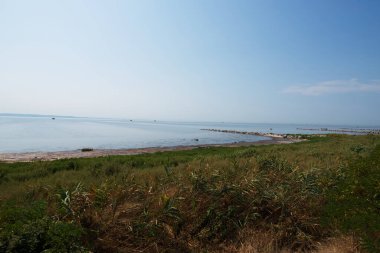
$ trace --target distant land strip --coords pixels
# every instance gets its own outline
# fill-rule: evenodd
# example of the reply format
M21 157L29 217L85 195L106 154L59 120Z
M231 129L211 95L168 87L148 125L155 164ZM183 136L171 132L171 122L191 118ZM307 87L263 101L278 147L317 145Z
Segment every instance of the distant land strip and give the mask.
M270 137L275 137L293 139L301 139L303 134L282 134L266 133L258 132L240 131L234 130L214 129L202 129L200 130L216 132L228 133L237 134L252 135ZM346 133L357 134L369 134L380 135L380 129L339 129L319 128L297 128L297 130L317 131L328 132Z
M341 133L345 133L362 134L371 134L380 135L380 129L362 129L364 128L358 129L348 129L350 128L344 129L338 129L320 128L297 128L297 130L301 130L316 131L324 131Z

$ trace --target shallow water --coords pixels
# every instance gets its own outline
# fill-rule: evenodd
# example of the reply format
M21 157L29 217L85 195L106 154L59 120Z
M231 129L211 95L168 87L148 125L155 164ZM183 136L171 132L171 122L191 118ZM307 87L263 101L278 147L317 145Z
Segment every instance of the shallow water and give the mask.
M74 150L88 147L100 149L136 148L187 145L212 144L230 143L243 141L251 142L268 139L269 138L258 136L233 134L203 131L204 128L210 128L280 133L317 133L314 131L309 131L297 130L297 128L320 128L321 126L309 125L275 124L211 123L192 123L170 122L136 121L109 119L79 118L70 118L58 117L54 120L49 117L40 117L32 116L28 117L8 116L0 116L0 153L13 152L54 151Z

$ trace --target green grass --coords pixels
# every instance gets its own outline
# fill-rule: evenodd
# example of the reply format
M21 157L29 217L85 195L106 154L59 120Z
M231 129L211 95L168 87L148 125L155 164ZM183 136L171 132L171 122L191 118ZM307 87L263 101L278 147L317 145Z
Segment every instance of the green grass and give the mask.
M91 250L97 252L152 252L170 252L172 248L183 252L200 251L223 251L231 245L239 246L245 239L242 231L253 231L271 234L277 248L305 251L314 249L319 242L343 233L352 234L361 242L362 250L377 252L379 247L380 137L371 135L356 136L330 135L326 137L312 137L309 141L293 144L244 147L233 148L221 147L199 148L192 150L128 156L70 159L47 162L15 163L0 163L0 252L39 252L43 250L70 252Z

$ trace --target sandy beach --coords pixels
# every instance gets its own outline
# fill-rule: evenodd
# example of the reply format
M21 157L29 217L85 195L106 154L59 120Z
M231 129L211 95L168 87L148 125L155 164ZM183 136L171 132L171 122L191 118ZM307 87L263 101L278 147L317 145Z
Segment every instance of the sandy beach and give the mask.
M286 144L303 141L296 139L289 139L277 137L270 137L273 138L269 140L265 140L254 142L243 142L220 144L198 145L185 146L163 147L138 148L136 149L95 149L91 151L85 152L80 151L82 150L61 151L53 152L36 152L14 153L0 153L0 162L4 162L8 163L19 162L45 161L49 161L61 159L76 158L84 158L121 155L136 155L140 154L161 152L172 151L189 150L197 148L206 147L228 147L251 146L259 145L280 144Z

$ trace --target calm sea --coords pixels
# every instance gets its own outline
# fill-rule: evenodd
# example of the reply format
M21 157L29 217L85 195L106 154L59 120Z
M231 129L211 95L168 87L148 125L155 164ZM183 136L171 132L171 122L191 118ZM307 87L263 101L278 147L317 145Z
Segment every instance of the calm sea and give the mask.
M137 121L109 119L81 118L74 118L56 117L54 121L51 117L0 116L0 153L13 152L54 151L74 150L89 147L99 149L109 149L175 146L182 145L215 144L239 142L243 141L251 142L268 139L269 138L249 135L232 134L204 131L200 129L209 128L280 133L319 133L315 131L300 130L296 128L319 128L323 127L334 128L346 128L350 126L343 126L280 124L213 123L193 123L171 122Z

